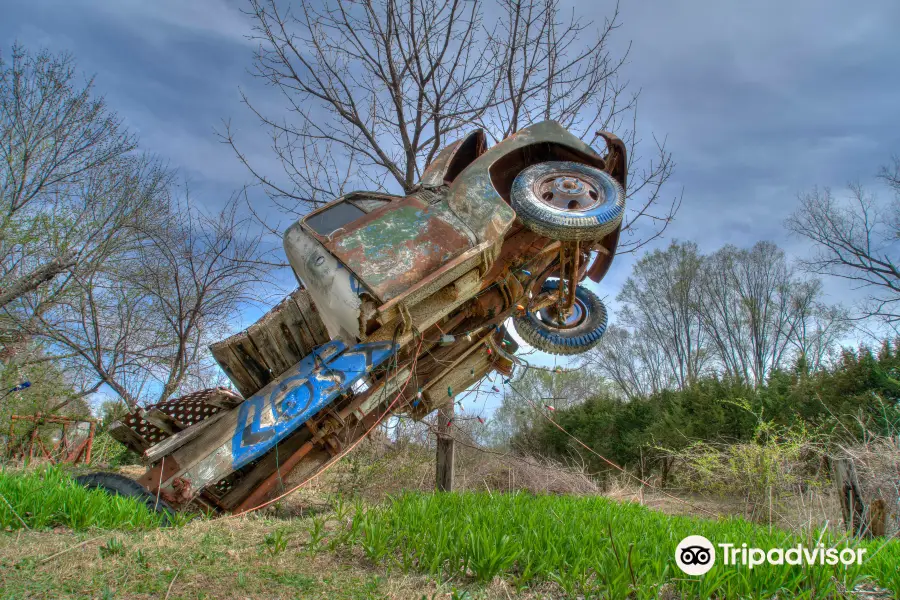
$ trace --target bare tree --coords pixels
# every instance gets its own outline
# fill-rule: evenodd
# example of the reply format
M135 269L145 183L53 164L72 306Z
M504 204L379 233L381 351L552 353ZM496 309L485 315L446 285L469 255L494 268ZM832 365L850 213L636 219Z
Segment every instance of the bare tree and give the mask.
M748 250L727 246L708 256L701 255L693 243L672 243L668 249L647 253L636 265L617 299L624 305L620 313L621 327L611 327L599 346L585 357L585 362L599 369L629 399L646 396L668 387L686 388L706 373L723 373L760 386L773 371L801 358L807 370L816 370L827 365L847 328L843 308L823 304L821 281L800 277L776 245L761 241Z
M140 223L132 232L131 246L111 255L103 266L76 278L66 299L45 314L39 314L33 331L51 342L69 367L84 378L86 391L93 392L106 384L134 410L141 404L165 400L195 381L207 378L212 363L205 355L205 347L225 331L243 302L254 299L249 295L264 272L259 267L260 236L247 236L245 219L238 219L234 202L218 214L207 215L192 207L188 201L166 196L158 208L158 220Z
M135 139L93 93L92 79L80 84L73 60L68 55L30 54L15 46L10 64L0 63L0 305L0 356L4 363L26 371L38 362L53 363L72 390L44 410L57 411L106 385L134 409L140 402L158 401L211 376L215 369L203 348L225 329L267 268L260 252L259 235L250 233L245 219L238 218L235 202L216 215L196 210L174 184L175 174L147 156L135 152Z
M599 346L584 356L583 362L590 368L596 368L600 374L610 380L625 399L630 400L648 396L661 390L668 388L674 383L665 351L647 332L639 330L633 332L625 327L610 326Z
M813 319L818 317L821 289L819 283L801 279L787 262L782 250L770 242L759 242L748 250L726 246L707 258L703 268L702 302L698 303L699 314L726 372L757 385L762 385L772 371L783 366L786 359L793 358L792 348L821 354L825 349L816 349L818 342L813 342L810 329ZM829 331L817 334L826 338L835 335L835 319L829 326Z
M254 35L261 43L256 59L256 74L283 93L291 119L263 115L245 95L244 101L271 132L275 151L290 182L289 189L260 174L235 147L239 157L276 200L290 200L304 208L332 200L334 181L352 165L363 170L356 174L377 187L390 183L407 192L416 184L422 168L434 158L446 139L483 113L492 95L489 66L477 37L480 29L480 2L421 0L412 2L331 0L322 4L301 0L295 7L280 8L274 0L249 0ZM224 139L234 146L233 132L226 128ZM318 171L323 162L336 173Z
M663 197L663 187L673 172L675 164L663 141L653 138L652 156L646 162L641 154L643 146L636 129L639 92L633 92L619 76L628 56L614 56L609 47L611 37L620 26L618 5L600 26L574 13L565 18L559 0L497 0L503 16L489 36L490 55L496 64L498 94L479 122L496 142L537 121L555 120L590 144L596 144L599 130L611 131L624 140L628 153L627 209L617 252L622 254L635 252L661 236L680 208L681 196Z
M93 215L79 214L79 196L100 169L113 169L135 145L134 138L122 128L119 118L107 109L103 99L92 96L93 81L80 82L71 56L64 54L55 56L45 51L30 55L21 46L14 46L8 64L0 55L0 308L77 267L80 262L89 258L91 245L103 240L114 215L105 214L99 223L86 223ZM90 235L105 229L103 237Z
M602 376L588 369L581 369L555 373L546 370L527 368L511 384L515 391L506 393L490 421L495 440L501 443L507 443L515 434L525 432L544 421L542 414L549 405L555 410L567 409L583 403L593 397L604 394L608 390L609 386Z
M617 298L623 305L620 317L622 323L641 333L662 351L665 357L667 374L680 389L695 382L709 364L712 355L709 351L708 337L697 308L701 286L701 258L695 243L673 243L665 250L656 250L647 254L638 261Z
M859 184L850 185L845 199L836 198L830 189L815 189L800 196L800 207L787 221L787 228L813 242L816 250L811 258L802 261L803 267L813 273L839 277L868 292L867 299L860 307L859 319L875 317L895 328L900 319L900 269L898 262L897 240L900 235L900 159L894 159L893 165L881 168L881 178L894 194L893 202L883 203Z
M794 288L790 316L791 320L790 329L792 333L790 340L796 356L803 361L804 367L809 371L819 371L837 358L841 340L849 330L850 320L846 310L840 306L829 306L821 301L822 291L822 284L820 280L815 279L799 282Z
M342 193L351 185L411 191L438 151L468 128L480 126L497 141L530 124L547 119L558 120L591 144L597 140L596 128L614 129L628 144L633 176L629 183L630 204L619 252L632 252L661 235L679 207L680 197L665 200L661 192L675 165L663 142L655 144L656 157L645 163L639 155L640 141L635 131L637 97L618 76L626 56L613 57L608 40L618 26L618 10L600 27L574 15L564 20L559 0L497 0L488 9L499 17L491 28L483 28L481 0L413 0L403 3L392 0L328 0L323 3L301 0L285 7L274 0L249 0L254 36L261 43L256 59L256 74L277 89L286 102L287 116L266 114L244 95L244 101L268 130L284 176L265 174L240 150L233 130L227 124L221 135L281 210L295 216Z

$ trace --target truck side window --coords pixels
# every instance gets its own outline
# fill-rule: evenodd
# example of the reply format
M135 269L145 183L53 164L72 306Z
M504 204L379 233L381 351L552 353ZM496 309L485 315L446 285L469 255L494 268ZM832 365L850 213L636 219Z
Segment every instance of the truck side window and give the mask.
M340 202L306 218L305 223L318 234L324 236L328 236L336 230L347 225L366 214L363 210L347 202Z

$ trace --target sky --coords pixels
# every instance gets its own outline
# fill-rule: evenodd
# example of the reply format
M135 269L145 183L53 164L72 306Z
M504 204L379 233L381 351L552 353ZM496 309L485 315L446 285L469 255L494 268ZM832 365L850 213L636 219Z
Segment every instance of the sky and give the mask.
M639 126L643 139L665 138L677 164L669 192L683 192L683 205L660 245L675 239L696 241L705 253L729 243L747 247L760 240L775 241L793 258L810 252L806 242L789 236L782 223L797 206L797 194L818 185L840 189L852 180L875 186L878 167L900 152L897 111L900 106L900 77L895 76L900 52L900 2L885 0L850 2L811 0L737 2L629 0L620 5L621 25L611 41L614 53L631 49L623 72L633 89L640 89ZM270 108L279 106L274 92L250 74L254 43L247 39L252 22L241 11L245 3L233 0L0 0L0 51L6 56L16 40L28 47L72 52L83 72L95 75L96 88L139 137L141 146L177 168L190 184L194 200L210 208L220 206L251 178L232 153L214 134L229 119L250 158L272 172L277 168L267 149L267 136L240 100L241 89ZM612 300L629 273L634 257L618 257L600 292ZM605 0L579 3L578 13L600 22L616 4ZM827 280L825 289L831 302L852 302L854 295L838 282Z

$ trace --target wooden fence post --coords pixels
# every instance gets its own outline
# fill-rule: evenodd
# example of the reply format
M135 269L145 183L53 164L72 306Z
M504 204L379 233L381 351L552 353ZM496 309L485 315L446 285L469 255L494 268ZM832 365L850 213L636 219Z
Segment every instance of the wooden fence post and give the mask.
M438 423L437 432L436 465L436 491L452 491L453 487L455 454L454 439L448 434L454 414L454 403L450 402L448 406L439 409L437 419Z
M844 520L850 532L856 537L871 537L868 524L866 507L861 492L855 468L851 459L847 458L837 458L831 460L834 478L840 500Z

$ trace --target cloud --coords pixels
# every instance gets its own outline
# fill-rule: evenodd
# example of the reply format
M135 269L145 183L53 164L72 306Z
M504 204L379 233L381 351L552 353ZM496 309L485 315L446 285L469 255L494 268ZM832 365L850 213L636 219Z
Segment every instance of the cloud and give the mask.
M159 46L186 37L200 37L205 39L251 46L257 45L247 37L250 33L249 20L241 13L240 2L225 0L110 0L103 2L73 2L69 0L57 0L42 3L55 6L58 10L77 9L87 19L97 20L108 19L118 28L128 31L134 40L141 39Z
M622 2L622 26L613 38L616 52L632 46L624 74L634 89L642 89L638 126L643 139L652 144L651 132L666 137L677 165L668 193L685 192L681 210L659 247L676 238L697 241L705 253L729 243L748 246L761 239L776 241L795 257L809 252L805 242L789 236L782 223L796 206L796 195L816 185L838 188L855 179L871 185L879 166L900 150L900 129L896 125L896 110L900 103L900 80L894 76L900 48L900 4L894 0L841 3L816 0L733 2L682 0L675 2ZM280 169L269 151L268 135L239 101L239 86L274 115L282 104L274 92L249 74L255 42L247 38L253 23L240 11L247 4L237 0L35 0L8 3L0 27L0 40L7 49L12 40L72 52L85 72L97 74L97 88L140 135L144 146L185 171L199 200L213 208L250 177L226 147L219 144L213 132L223 118L231 118L255 164L269 174ZM611 302L630 271L635 256L619 256L597 291ZM614 7L613 2L570 2L577 12L601 23ZM853 298L845 284L830 283L832 299Z
M684 187L684 202L667 238L697 239L707 251L731 241L746 246L761 238L787 244L788 237L781 223L796 205L796 194L815 185L840 186L851 180L871 181L880 165L900 148L900 135L893 123L895 108L900 102L900 81L891 75L900 46L895 30L900 8L896 2L850 3L825 3L809 0L787 3L767 1L748 3L716 3L693 1L668 3L623 3L618 43L633 42L626 75L633 85L642 89L639 128L666 136L677 165L672 187Z

